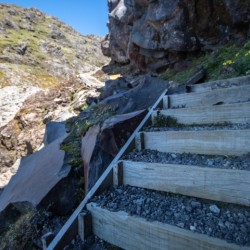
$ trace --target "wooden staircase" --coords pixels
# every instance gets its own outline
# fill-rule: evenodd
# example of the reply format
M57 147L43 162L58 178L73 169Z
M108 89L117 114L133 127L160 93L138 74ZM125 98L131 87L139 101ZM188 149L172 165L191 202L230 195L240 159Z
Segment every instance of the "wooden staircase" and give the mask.
M215 168L174 164L167 164L121 160L122 156L135 149L140 150L147 149L156 150L160 152L181 153L189 153L194 154L239 156L250 153L250 129L233 129L185 130L185 127L179 130L157 131L149 131L144 128L151 125L158 115L168 116L177 119L178 123L192 126L204 124L243 124L250 123L250 82L243 81L236 86L224 86L208 83L190 87L190 93L167 95L167 92L162 95L144 120L92 190L85 199L81 207L81 212L78 217L78 233L83 240L92 233L105 241L124 249L177 249L181 250L186 249L198 250L203 249L209 250L220 249L250 249L250 246L240 246L222 239L214 238L175 226L155 221L148 221L137 216L132 216L123 211L115 212L102 208L95 203L89 201L93 196L101 194L104 189L111 186L130 185L130 186L183 195L222 202L241 205L246 208L250 208L250 171L244 170Z

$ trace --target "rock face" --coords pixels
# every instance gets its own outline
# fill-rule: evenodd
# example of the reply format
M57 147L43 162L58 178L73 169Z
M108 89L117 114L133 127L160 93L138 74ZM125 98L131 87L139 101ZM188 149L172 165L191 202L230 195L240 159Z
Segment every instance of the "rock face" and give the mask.
M126 63L130 62L135 65L141 70L154 71L160 71L164 69L169 65L174 65L193 54L197 51L210 49L213 46L227 43L232 40L244 40L250 36L250 2L242 0L171 0L167 1L163 0L108 0L109 14L109 32L102 44L102 49L104 54L111 57L114 62L122 63Z

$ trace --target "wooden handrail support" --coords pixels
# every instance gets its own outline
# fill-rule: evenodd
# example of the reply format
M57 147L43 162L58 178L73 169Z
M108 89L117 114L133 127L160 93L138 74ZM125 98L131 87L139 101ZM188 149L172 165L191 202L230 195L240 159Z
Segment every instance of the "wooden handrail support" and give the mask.
M145 117L125 144L101 176L96 183L88 193L80 204L61 229L48 247L47 250L53 250L53 249L57 250L61 249L73 239L77 235L78 231L78 216L86 205L89 200L99 191L107 187L112 185L113 179L113 168L117 163L121 157L129 151L134 148L136 134L140 131L147 122L151 120L151 115L155 109L161 105L163 98L167 93L167 88L158 99Z

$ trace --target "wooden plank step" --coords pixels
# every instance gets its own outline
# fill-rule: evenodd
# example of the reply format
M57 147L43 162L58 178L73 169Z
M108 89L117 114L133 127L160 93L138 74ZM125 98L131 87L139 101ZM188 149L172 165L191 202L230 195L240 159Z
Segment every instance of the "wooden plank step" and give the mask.
M126 212L111 212L105 209L100 208L95 203L87 204L87 208L90 212L92 216L92 225L93 233L102 239L112 244L125 249L136 250L141 249L146 250L150 249L165 250L181 250L185 249L200 250L249 250L249 247L241 247L227 242L223 240L196 233L170 225L154 221L155 222L150 222L143 218L133 216L129 216Z
M203 154L212 155L241 155L246 154L250 152L250 129L245 129L243 130L214 130L206 131L208 130L198 131L174 131L152 132L145 132L139 133L136 137L136 147L139 151L144 148L146 149L157 150L161 152L191 153Z
M250 102L246 102L244 103L230 104L211 106L204 106L187 108L175 109L171 109L156 111L152 114L152 120L159 114L166 116L170 116L176 118L179 123L186 124L203 124L222 123L226 122L233 123L245 123L250 122Z
M175 108L192 107L196 106L198 107L202 105L215 105L219 103L227 104L241 102L245 102L250 101L250 85L245 86L233 87L229 88L217 89L209 91L197 93L193 93L177 94L173 95L165 96L163 100L163 105L164 109L172 108L175 107Z
M235 86L235 87L239 86L250 85L250 75L246 76L239 77L226 79L213 81L208 82L200 84L196 84L189 86L191 88L191 92L203 92L214 89L222 88L226 88Z
M114 176L114 184L135 186L136 187L168 192L177 193L184 195L213 200L250 206L250 171L241 170L221 169L172 164L148 163L144 162L122 161L114 167L121 169L113 171L123 177L119 182L117 176Z

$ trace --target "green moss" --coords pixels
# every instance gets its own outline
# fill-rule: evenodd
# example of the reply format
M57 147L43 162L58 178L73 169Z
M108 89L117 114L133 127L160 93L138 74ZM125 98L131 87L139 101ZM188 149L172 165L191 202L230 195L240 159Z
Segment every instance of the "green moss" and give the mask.
M37 71L32 74L35 76L37 82L37 86L43 88L48 88L55 87L60 85L60 81L54 76L50 74L45 71L41 71L39 68Z
M155 127L166 127L179 128L184 127L184 125L180 123L177 122L177 119L174 118L170 116L165 116L161 114L156 114L158 115L154 118L153 125Z
M113 109L107 106L103 105L97 105L97 106L85 109L82 113L78 118L74 118L69 120L66 125L69 130L70 128L70 134L62 143L60 148L65 151L67 155L66 160L71 166L76 167L80 166L82 164L81 151L81 138L85 135L89 128L97 124L101 124L108 118L114 114Z
M31 249L29 250L38 249L33 245L32 238L32 237L35 233L35 228L32 227L32 223L31 223L33 216L34 218L35 212L31 211L20 217L14 224L10 226L9 230L6 232L4 236L0 237L0 248L3 249L11 249L15 250L24 249Z
M82 111L86 110L88 108L88 104L84 104L81 108Z
M0 70L0 87L2 88L9 85L9 81L8 78L4 72Z
M202 55L193 61L192 65L187 69L181 72L176 72L172 69L168 69L161 77L166 80L171 80L176 81L183 84L187 82L194 74L197 70L198 67L203 66L206 72L206 76L205 81L208 81L248 75L250 74L250 40L244 46L236 45L232 45L217 49L216 51Z

